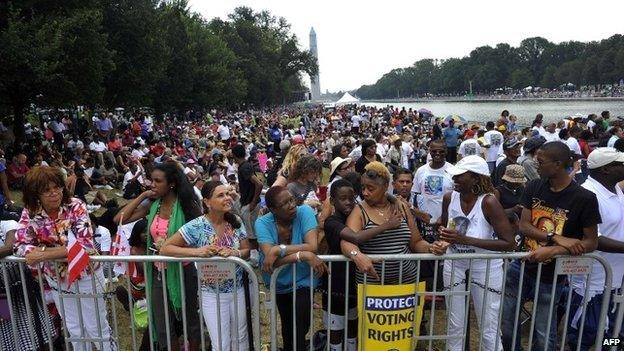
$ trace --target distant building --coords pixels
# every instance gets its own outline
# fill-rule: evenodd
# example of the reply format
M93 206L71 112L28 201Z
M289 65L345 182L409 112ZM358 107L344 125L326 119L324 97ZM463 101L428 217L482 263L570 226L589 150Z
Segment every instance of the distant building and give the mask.
M313 77L311 77L311 100L319 100L321 95L320 83L319 72ZM313 27L311 29L309 37L310 41L310 51L312 55L316 58L318 64L318 54L316 34Z

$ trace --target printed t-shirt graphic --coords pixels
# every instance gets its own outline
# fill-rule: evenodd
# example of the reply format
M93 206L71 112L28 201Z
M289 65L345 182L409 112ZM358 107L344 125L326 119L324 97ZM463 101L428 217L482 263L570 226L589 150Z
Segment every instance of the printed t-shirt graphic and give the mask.
M443 194L443 178L442 176L434 175L430 175L426 177L424 187L425 194L428 195L438 196Z
M540 199L534 198L531 211L531 222L535 227L548 233L553 232L557 235L562 235L564 226L568 218L567 216L569 211L561 208L552 208L545 205ZM533 251L541 246L545 246L547 243L542 243L530 238L526 238L526 246L528 250Z

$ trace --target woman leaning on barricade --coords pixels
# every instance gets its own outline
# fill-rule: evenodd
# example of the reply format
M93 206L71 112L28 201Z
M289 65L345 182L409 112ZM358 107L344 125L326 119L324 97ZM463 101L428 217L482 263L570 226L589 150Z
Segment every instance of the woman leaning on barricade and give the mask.
M125 224L144 218L148 219L147 255L158 254L164 242L181 228L185 224L201 215L201 208L192 186L178 164L172 160L155 166L151 174L152 181L151 188L128 203L114 218L115 223ZM159 262L147 265L145 273L153 328L160 349L180 350L179 335L173 332L180 329L183 333L182 308L184 304L185 310L188 342L191 350L198 350L200 341L200 331L197 295L197 272L194 264L183 263L183 277L180 276L180 263L170 263ZM184 283L185 299L182 300L182 282ZM165 311L168 311L170 321L166 322ZM165 295L167 305L164 304ZM166 286L166 296L164 290Z
M93 242L93 233L86 206L80 199L70 197L65 185L61 171L53 167L34 167L26 176L23 189L24 209L16 231L15 254L26 258L26 262L33 270L41 267L45 278L52 289L52 296L71 338L81 338L102 339L95 343L101 350L116 350L116 345L112 339L107 318L106 305L103 298L86 297L76 298L75 293L91 295L102 294L104 286L104 277L102 267L97 263L91 263L70 286L68 279L68 263L54 261L68 258L68 245L77 242L89 254L97 254ZM90 349L91 342L73 341L72 345L74 350L83 350Z
M368 255L373 254L379 254L390 255L395 254L426 253L443 254L446 249L441 242L429 243L422 239L415 222L409 211L407 204L397 200L393 203L387 193L390 180L390 174L387 168L380 162L375 161L367 164L361 177L362 196L364 201L360 202L347 218L347 226L355 233L381 226L388 227L381 233L367 231L368 235L352 235L344 238L341 244L343 252L349 252L351 258L358 255L360 251ZM364 274L366 274L366 284L389 284L414 283L417 278L417 261L394 261L388 260L384 262L377 262L365 272L358 270L356 274L357 283L364 283ZM396 222L391 226L387 226L389 222Z
M514 250L514 235L509 221L501 205L494 195L495 190L490 179L488 164L483 158L473 155L462 159L454 166L446 170L453 178L455 190L444 195L443 200L440 233L440 238L451 244L448 253L487 253ZM501 338L498 329L498 325L503 279L503 259L486 260L482 259L461 259L459 260L445 260L443 276L445 289L465 291L466 279L471 278L470 293L473 300L478 323L481 329L483 350L502 349ZM464 331L466 304L465 296L454 295L447 298L448 322L448 335L462 335ZM447 344L448 350L463 350L463 339L452 339ZM471 270L467 278L466 270Z
M248 258L250 248L245 229L242 225L241 220L232 213L233 200L230 193L229 186L217 181L208 181L202 188L203 205L206 214L187 223L165 242L161 250L162 255L178 257L208 257L215 256ZM224 280L210 277L211 266L198 264L201 282L202 296L201 307L210 337L213 351L249 350L249 346L243 278L243 270L240 266L236 266L236 278Z
M255 229L261 252L261 262L264 272L263 276L266 286L270 286L271 276L274 269L282 265L287 265L278 275L275 288L276 298L275 302L282 322L281 327L284 350L294 350L293 344L299 350L305 350L305 337L309 330L311 309L310 299L311 289L316 287L318 280L311 275L322 276L327 270L327 266L316 256L317 246L318 225L314 210L307 205L296 206L296 200L285 187L273 186L265 195L266 203L270 213L258 218L255 224ZM293 328L296 324L296 337L293 341ZM293 274L293 265L296 270Z

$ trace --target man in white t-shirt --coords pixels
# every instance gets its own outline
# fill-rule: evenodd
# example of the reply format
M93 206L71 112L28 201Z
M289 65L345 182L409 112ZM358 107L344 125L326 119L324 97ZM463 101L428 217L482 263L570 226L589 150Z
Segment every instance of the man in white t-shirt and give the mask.
M612 271L611 291L605 293L614 294L622 284L624 273L624 195L617 183L624 180L624 154L612 148L596 148L588 157L589 176L582 187L596 194L602 223L598 224L598 249L593 253L602 257L610 264ZM594 260L592 272L588 277L581 275L571 275L572 300L568 323L568 345L575 349L579 338L579 330L584 321L579 319L585 316L583 337L581 343L583 350L592 348L596 340L596 334L605 286L605 274L604 267L599 262ZM607 323L604 338L614 338L613 333L616 319L613 301L609 301ZM582 309L586 287L586 277L589 285L588 290L587 312L582 313Z
M588 120L587 123L587 127L589 131L593 134L594 133L594 129L596 125L595 120L594 122L595 115L591 114L593 115L590 115Z
M224 121L222 121L217 130L217 131L219 134L222 142L227 143L229 140L231 136L229 126L228 128L227 123L224 119Z
M551 123L546 126L546 127L545 131L543 135L545 137L546 141L546 142L559 141L560 139L558 132L556 130L556 125L555 123Z
M470 139L465 139L460 145L458 151L459 156L460 154L460 159L465 157L467 156L474 155L481 156L481 147L476 139L472 138L468 138Z
M122 189L124 192L124 198L132 198L136 196L141 193L144 186L145 186L144 171L138 160L132 160L129 165L129 169L124 176L122 185ZM127 188L130 184L132 188Z
M403 162L402 168L410 169L409 165L409 161L412 156L414 152L414 150L411 143L412 139L411 135L405 134L401 146L403 155L406 157L402 158Z
M110 230L105 227L99 224L96 216L91 213L89 215L91 222L93 230L93 238L95 246L98 251L101 255L109 255L111 250L112 242Z
M571 135L570 130L566 129L562 129L559 133L560 138L570 149L572 151L576 154L582 156L582 152L579 144L576 138Z
M355 134L358 134L360 131L361 118L358 114L354 114L351 118L352 126L352 128L351 132Z
M417 169L413 180L412 193L416 196L417 215L420 220L426 224L437 223L442 213L442 200L445 193L452 191L454 187L452 177L445 170L453 165L445 161L447 148L443 140L433 140L429 146L429 151L431 155L431 161Z
M494 122L490 121L486 124L487 132L483 135L486 142L484 146L486 148L485 155L485 159L487 162L491 173L496 166L496 162L499 156L499 155L503 155L503 146L504 138L502 134L498 131L494 129Z
M91 151L98 152L103 152L107 150L107 146L106 145L99 137L100 136L96 136L94 140L89 144L89 148Z

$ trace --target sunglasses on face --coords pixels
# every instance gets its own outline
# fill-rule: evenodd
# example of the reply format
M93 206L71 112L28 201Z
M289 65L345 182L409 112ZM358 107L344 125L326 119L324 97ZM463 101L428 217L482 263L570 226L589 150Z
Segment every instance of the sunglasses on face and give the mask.
M365 174L368 178L375 179L381 176L380 175L377 171L372 170L368 170Z

